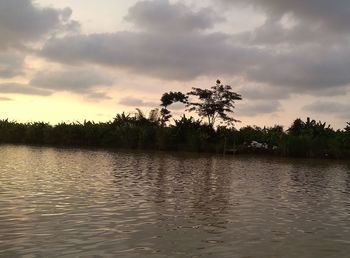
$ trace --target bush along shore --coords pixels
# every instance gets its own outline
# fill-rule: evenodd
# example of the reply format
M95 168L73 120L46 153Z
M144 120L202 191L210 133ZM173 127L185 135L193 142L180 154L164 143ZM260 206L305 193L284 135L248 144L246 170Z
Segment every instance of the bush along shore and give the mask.
M88 121L81 123L63 123L53 126L45 122L25 123L20 123L4 120L0 120L0 144L19 144L65 146L98 147L138 149L167 150L199 152L228 153L240 154L251 153L273 154L283 156L314 158L332 158L343 159L350 158L350 123L345 129L336 131L322 123L308 119L304 121L297 119L288 130L283 130L283 127L279 126L261 128L254 126L249 126L239 129L223 127L214 128L192 118L183 117L176 120L174 125L164 126L152 117L145 117L139 114L132 116L120 114L113 121L102 123L96 123Z
M241 96L233 92L230 86L223 86L219 80L216 85L209 89L194 88L191 92L184 94L180 92L173 92L165 93L161 99L161 109L153 109L147 117L139 108L135 114L119 114L111 121L97 123L90 121L71 123L61 123L54 126L44 122L22 123L7 120L0 120L0 144L22 144L79 147L97 147L181 151L244 154L248 153L269 154L291 157L350 159L350 122L343 130L335 130L325 123L319 122L308 118L304 121L300 119L296 119L289 128L285 129L281 126L267 127L247 126L235 130L234 123L239 122L232 117L235 101L241 100ZM198 120L185 114L169 123L172 117L169 107L176 102L184 103L187 112L196 112Z

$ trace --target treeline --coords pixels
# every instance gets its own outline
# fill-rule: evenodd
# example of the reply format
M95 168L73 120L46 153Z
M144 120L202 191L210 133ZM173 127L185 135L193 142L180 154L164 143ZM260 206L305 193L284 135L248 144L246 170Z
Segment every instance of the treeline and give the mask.
M140 110L134 115L119 114L112 121L101 123L86 121L82 123L61 123L53 126L45 122L21 123L7 120L0 120L0 144L26 144L60 146L100 147L138 149L167 150L201 152L226 153L266 153L284 156L315 158L350 158L350 124L342 130L334 130L325 123L317 122L308 118L305 122L300 119L295 120L291 126L285 130L282 126L278 126L261 128L256 126L247 126L238 130L232 127L219 126L215 128L192 117L183 116L179 119L175 119L173 124L165 126L161 113L156 110L152 110L149 116L145 116Z
M283 156L321 158L350 158L350 123L342 130L335 130L325 123L317 122L309 118L305 121L297 118L286 131L282 126L267 127L247 126L238 130L234 128L234 123L240 122L232 117L236 101L242 100L241 95L234 92L231 86L222 84L218 79L215 85L208 89L194 88L189 92L185 93L179 92L168 92L163 94L161 98L160 110L155 109L150 112L149 116L145 116L139 108L134 115L119 114L111 121L103 123L97 123L89 121L82 123L63 123L53 126L45 122L27 123L19 123L6 120L0 120L0 143L26 144L98 147L142 149L192 151L197 152L232 153L236 154L243 153L265 153ZM188 114L195 113L200 119L195 119L184 114L180 119L173 119L173 123L168 123L172 117L170 108L175 103L182 103Z

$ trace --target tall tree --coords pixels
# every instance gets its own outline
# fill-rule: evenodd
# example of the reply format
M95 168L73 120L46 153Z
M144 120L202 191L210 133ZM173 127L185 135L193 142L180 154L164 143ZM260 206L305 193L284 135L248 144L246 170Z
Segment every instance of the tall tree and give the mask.
M240 121L235 119L230 115L235 112L233 111L235 107L234 105L236 100L242 100L241 95L236 93L232 91L232 87L228 85L223 85L220 80L217 80L216 85L209 89L193 88L191 92L187 93L187 97L194 97L193 101L188 101L187 106L189 112L193 111L197 113L200 117L207 119L209 126L214 126L217 121L220 120L226 124L231 125L235 122L239 122Z

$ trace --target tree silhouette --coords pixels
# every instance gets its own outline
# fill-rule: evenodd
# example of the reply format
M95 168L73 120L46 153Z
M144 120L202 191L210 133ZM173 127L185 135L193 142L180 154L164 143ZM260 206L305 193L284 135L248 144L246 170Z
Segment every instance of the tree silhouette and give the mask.
M291 135L298 136L302 134L305 126L305 123L299 118L297 119L296 119L288 130L287 130Z
M231 125L235 122L240 122L229 115L232 114L235 107L234 105L236 100L242 100L242 96L232 91L232 87L228 85L223 85L220 80L217 80L216 85L209 89L193 88L193 90L186 94L190 97L195 97L198 101L188 101L187 106L189 112L193 111L197 113L200 117L207 119L209 126L213 127L218 119L227 124L227 125Z
M306 135L314 137L324 134L330 131L331 130L333 130L329 124L327 127L327 124L320 121L316 123L316 120L312 120L308 117L306 121L307 122L305 122L300 119L296 119L288 130L290 134L295 136Z
M345 131L348 132L350 132L350 122L347 122L347 126L345 127Z
M177 102L180 102L186 104L187 102L188 97L184 94L180 92L172 92L172 91L168 93L164 93L161 98L161 106L162 108L160 112L162 119L163 126L166 122L168 122L171 117L172 117L171 113L168 109L169 106Z
M238 154L251 153L267 153L278 155L311 158L337 158L350 159L350 123L342 130L336 130L324 123L313 120L309 118L305 120L297 119L286 133L281 126L268 127L246 126L237 130L231 127L219 126L214 128L193 117L188 118L184 115L180 118L174 120L174 124L167 126L161 125L161 118L158 110L153 109L148 116L138 109L136 113L127 114L123 113L118 115L110 121L97 123L90 121L67 123L60 123L53 126L43 122L21 123L14 121L0 120L0 144L26 144L64 146L83 146L117 148L174 150L224 153L227 146L235 146ZM269 145L267 149L254 149L249 145L253 141Z

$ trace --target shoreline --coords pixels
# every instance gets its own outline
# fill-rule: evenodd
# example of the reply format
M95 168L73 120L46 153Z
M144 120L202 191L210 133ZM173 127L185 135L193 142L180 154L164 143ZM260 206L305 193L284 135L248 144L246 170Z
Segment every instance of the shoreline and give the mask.
M268 153L251 153L231 154L227 154L211 152L199 152L180 150L168 150L146 149L141 149L121 148L115 147L93 146L78 146L56 145L51 145L15 143L0 143L0 148L6 146L22 147L37 148L43 148L61 150L84 151L111 152L109 153L128 153L145 154L143 153L152 154L157 154L175 156L180 156L200 158L204 157L233 158L256 159L287 161L287 160L307 162L313 161L318 162L344 163L346 164L350 162L347 158L330 158L308 157L300 157L286 156Z

